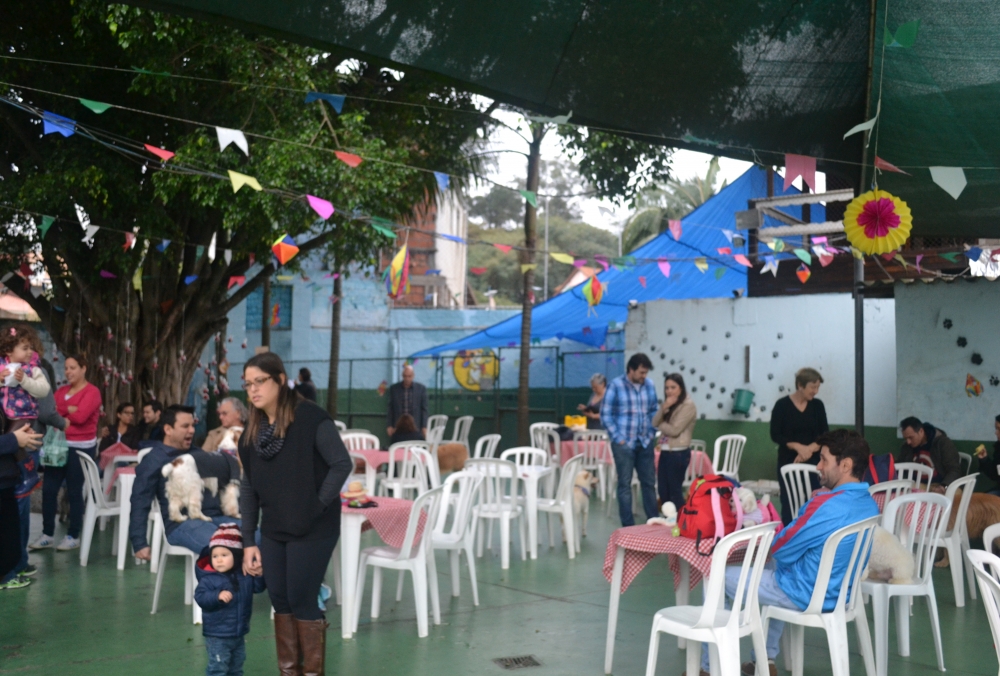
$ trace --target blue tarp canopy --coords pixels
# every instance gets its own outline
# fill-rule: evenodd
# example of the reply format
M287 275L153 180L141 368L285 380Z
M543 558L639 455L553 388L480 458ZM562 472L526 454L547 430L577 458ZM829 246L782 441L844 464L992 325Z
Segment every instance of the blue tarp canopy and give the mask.
M767 197L767 170L754 166L699 207L682 219L682 236L677 242L670 233L664 233L632 252L638 263L625 269L612 268L596 275L606 289L600 304L590 309L579 285L532 308L532 342L550 339L569 339L595 346L603 346L609 328L626 323L629 301L645 302L662 299L681 300L703 298L733 297L734 293L747 288L747 268L733 260L732 255L721 255L718 248L730 247L733 254L746 252L746 246L734 247L724 231L735 232L735 212L748 209L748 200ZM413 357L435 355L462 350L514 346L520 343L522 318L516 316L459 340L415 353ZM794 194L800 192L793 186L783 192L780 176L774 175L775 195ZM811 213L813 222L826 220L823 205L813 205ZM661 257L670 263L669 279L662 273L658 261ZM704 273L696 267L695 258L705 258L709 267ZM781 209L801 219L801 206Z

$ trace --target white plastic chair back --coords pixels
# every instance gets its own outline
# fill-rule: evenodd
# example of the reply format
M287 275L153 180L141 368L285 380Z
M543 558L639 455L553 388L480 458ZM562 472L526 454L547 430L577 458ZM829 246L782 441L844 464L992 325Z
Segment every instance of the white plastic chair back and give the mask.
M116 505L110 503L106 500L100 479L98 467L95 461L87 454L80 451L76 451L84 471L84 495L86 499L92 501L98 510L114 509Z
M415 453L411 451L408 445L402 445L395 444L389 451L389 459L386 480L413 479L422 479L422 485L426 485L426 479L421 459ZM425 450L418 447L413 447L417 450Z
M428 436L434 430L441 428L443 433L444 428L446 428L448 420L448 415L438 414L429 416L427 424Z
M506 460L493 458L491 459L471 459L466 462L465 470L483 477L480 493L480 506L493 513L498 513L514 504L516 498L517 472L517 467L513 462Z
M948 537L954 532L964 533L968 531L966 517L969 505L974 491L978 473L961 477L947 486L945 496L952 508L954 515L951 526L947 526L941 537ZM958 491L962 492L961 499L956 507L955 500Z
M1000 583L997 578L1000 573L1000 558L989 552L978 550L970 550L965 553L970 562L979 587L988 619L995 649L998 653L998 659L1000 659Z
M376 450L380 448L380 441L377 436L369 433L361 432L349 432L341 435L342 439L348 451L371 450Z
M581 454L568 460L562 469L561 479L557 488L555 500L558 502L572 502L573 498L573 489L575 485L576 476L583 470L584 457Z
M429 450L429 442L416 440L414 441L407 441L392 443L387 450L391 452L395 449L418 448Z
M898 479L907 479L914 483L914 490L925 491L929 491L933 475L933 469L921 463L909 463L896 463L895 467Z
M453 435L451 441L455 443L463 443L468 449L469 445L469 437L474 418L473 416L461 416L455 420Z
M874 484L869 486L869 493L873 498L879 494L883 495L882 508L883 513L886 505L892 500L901 495L909 494L912 491L913 485L911 481L903 479L897 479Z
M540 466L547 466L549 462L549 457L547 452L534 447L515 447L501 452L500 460L507 460L512 462L518 467L535 465Z
M951 504L943 495L931 493L912 493L897 498L887 505L883 514L883 527L895 535L914 558L915 565L913 584L929 584L931 575L934 569L934 558L937 547L937 541L946 530ZM907 524L907 508L912 505L912 513ZM957 561L951 565L961 565Z
M862 595L860 591L860 583L867 565L874 535L874 530L879 523L880 517L874 516L838 530L831 534L824 545L813 593L809 604L804 613L819 615L823 613L823 607L830 585L830 579L834 560L841 545L852 546L845 540L854 535L853 546L844 577L840 585L837 607L843 607L849 612L855 609L858 600Z
M481 475L462 470L451 474L444 480L441 502L434 530L434 537L454 541L459 541L464 537L469 526L473 507L477 498L479 487L484 479Z
M703 451L692 450L689 464L685 472L685 476L683 482L683 486L687 487L691 485L696 477L703 476L713 470L707 454Z
M992 548L994 543L997 538L1000 538L1000 523L994 524L986 528L983 533L982 538L986 552L993 552Z
M959 452L958 454L961 463L963 476L968 475L970 471L972 462L972 457L970 454Z
M418 525L422 513L426 513L426 519L421 538L416 546L430 539L438 513L438 509L443 491L442 486L421 494L414 502L408 520L403 543L400 549L396 560L404 560L413 558Z
M717 438L714 445L713 466L715 473L738 479L740 463L747 438L743 435L737 434L727 434Z
M492 458L501 440L501 434L488 434L480 437L477 441L472 458Z
M371 434L370 430L361 428L348 428L341 432L342 436L345 434Z
M574 455L585 455L584 466L590 468L600 464L607 464L609 453L607 433L601 430L575 431L573 436L574 450Z
M702 453L706 453L707 445L704 440L696 439L692 439L690 445L691 451L698 451Z
M339 432L344 433L342 432L346 432L347 428L346 424L338 420L334 420L334 422Z
M793 519L797 516L801 507L811 498L812 488L811 477L819 474L818 469L813 464L799 463L791 463L780 468L780 473L788 494Z
M775 521L739 530L722 538L715 547L712 557L710 572L704 592L704 602L700 616L692 628L713 627L725 594L726 569L729 557L734 548L745 543L746 547L732 609L728 621L730 628L735 629L761 622L757 592L773 538L779 524Z
M437 463L429 451L423 448L412 446L409 451L420 461L422 470L424 477L424 489L420 491L421 493L425 490L437 488L441 486L440 471Z
M358 453L352 452L348 452L352 462L352 472L345 483L349 483L352 481L363 481L366 491L369 496L375 495L376 481L376 468L372 467L364 456ZM363 463L365 469L364 474L358 474L354 472L358 462Z
M529 433L532 446L549 452L549 448L545 444L549 441L545 432L557 429L558 425L554 423L544 422L531 424L529 427Z

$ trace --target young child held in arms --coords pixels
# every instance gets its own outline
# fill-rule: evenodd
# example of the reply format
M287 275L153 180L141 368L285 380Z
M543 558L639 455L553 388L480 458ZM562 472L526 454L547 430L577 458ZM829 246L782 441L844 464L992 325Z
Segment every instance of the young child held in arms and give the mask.
M245 635L249 632L254 594L265 590L264 578L247 576L242 570L243 550L241 531L235 522L220 525L197 562L196 573L199 581L193 597L203 611L203 633L208 656L206 676L242 676L245 657Z
M8 420L6 433L28 425L38 418L38 400L49 394L51 387L40 364L40 354L43 350L40 339L35 331L27 326L16 325L0 332L0 403Z

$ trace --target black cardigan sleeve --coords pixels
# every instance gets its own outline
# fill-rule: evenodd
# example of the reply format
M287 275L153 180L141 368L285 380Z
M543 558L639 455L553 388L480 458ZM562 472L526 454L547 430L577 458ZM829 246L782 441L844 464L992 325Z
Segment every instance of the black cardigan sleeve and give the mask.
M341 489L353 469L353 463L336 427L332 420L326 420L318 426L316 437L316 450L329 466L329 471L320 487L318 496L321 503L328 506L339 497Z
M785 434L784 428L785 420L787 413L787 405L789 401L787 397L783 397L776 402L773 408L770 423L770 435L773 442L777 444L780 448L784 448L789 440Z

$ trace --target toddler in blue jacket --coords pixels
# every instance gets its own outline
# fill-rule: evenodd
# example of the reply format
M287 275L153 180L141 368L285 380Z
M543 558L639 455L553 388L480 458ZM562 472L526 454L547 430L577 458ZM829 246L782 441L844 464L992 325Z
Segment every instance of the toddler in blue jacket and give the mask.
M243 549L241 531L235 522L220 525L195 565L198 584L194 594L195 600L203 611L203 633L208 654L207 676L242 676L245 657L245 635L249 632L254 593L265 591L264 577L250 577L242 571Z

